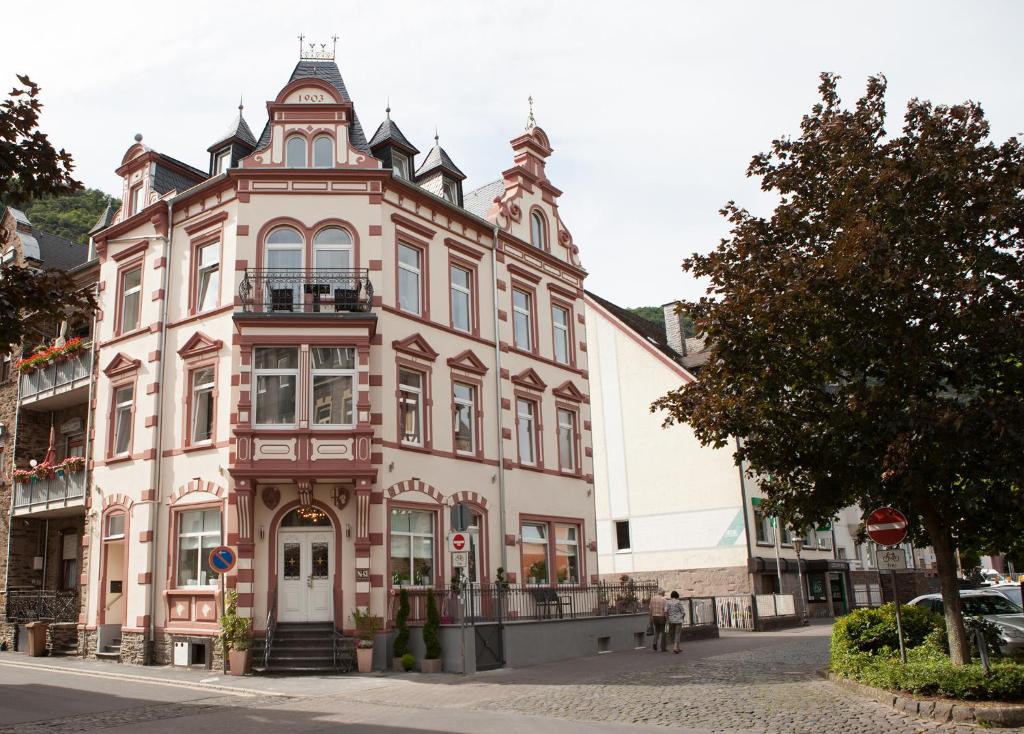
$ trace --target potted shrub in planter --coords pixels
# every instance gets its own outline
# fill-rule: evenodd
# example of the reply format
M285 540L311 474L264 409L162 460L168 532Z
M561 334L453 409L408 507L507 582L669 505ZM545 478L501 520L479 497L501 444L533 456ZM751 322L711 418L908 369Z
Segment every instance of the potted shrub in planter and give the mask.
M392 669L396 672L401 672L409 669L404 667L403 658L410 654L409 645L410 632L407 623L410 611L409 599L407 590L403 587L399 592L399 606L396 618L396 625L397 633L393 645L393 656Z
M411 672L415 666L415 657L411 653L407 653L399 659L400 667L403 672Z
M439 634L440 620L436 599L432 589L428 589L427 596L427 618L423 630L423 636L426 650L425 658L421 663L421 671L425 673L441 673L441 647Z
M252 619L238 616L237 610L238 594L233 590L227 593L226 600L226 607L220 619L220 640L227 648L229 675L241 676L247 674L249 668Z
M363 612L357 608L353 611L352 618L358 638L357 645L357 668L360 673L368 673L372 671L373 659L373 647L375 634L381 627L380 619L371 615L368 611Z

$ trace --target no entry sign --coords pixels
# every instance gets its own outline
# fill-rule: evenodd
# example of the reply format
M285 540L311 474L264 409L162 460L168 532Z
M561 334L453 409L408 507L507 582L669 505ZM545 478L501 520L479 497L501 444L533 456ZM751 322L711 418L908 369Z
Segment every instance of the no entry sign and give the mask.
M908 520L900 511L890 507L877 509L870 514L867 520L867 533L870 539L882 546L894 546L902 543L907 534Z
M210 566L219 574L225 574L233 569L237 560L234 550L226 546L220 546L210 551L209 562Z
M455 532L450 534L449 539L449 550L452 552L458 552L468 550L469 544L468 534L460 532Z

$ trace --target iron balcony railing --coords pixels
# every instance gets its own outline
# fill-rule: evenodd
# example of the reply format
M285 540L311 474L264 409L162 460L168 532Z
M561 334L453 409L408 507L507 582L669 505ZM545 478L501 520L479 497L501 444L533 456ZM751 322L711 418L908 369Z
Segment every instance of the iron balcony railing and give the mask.
M292 269L247 269L238 290L241 307L245 312L285 314L290 313L336 313L369 311L373 301L373 287L366 269L308 269L296 268Z
M20 396L22 401L39 399L56 395L88 382L92 369L93 357L90 344L86 346L83 350L69 357L22 374Z
M14 511L26 511L51 509L55 506L65 506L71 501L84 499L86 482L86 469L75 471L65 471L62 475L26 482L15 482Z
M7 622L22 623L34 621L48 621L62 623L77 622L79 614L79 596L77 591L38 590L32 589L11 589L7 592Z

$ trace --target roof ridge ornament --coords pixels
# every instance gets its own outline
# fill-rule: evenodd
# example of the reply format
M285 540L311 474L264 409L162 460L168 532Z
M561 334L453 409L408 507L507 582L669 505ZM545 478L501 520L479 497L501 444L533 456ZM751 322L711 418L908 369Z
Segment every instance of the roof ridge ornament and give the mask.
M533 99L532 94L528 97L529 111L527 123L525 128L528 132L536 127L536 123L533 108Z
M326 50L326 43L322 43L318 44L314 43L304 44L305 37L303 33L298 36L300 53L300 60L319 60L334 61L336 57L336 44L339 37L336 35L331 36L332 46L331 52Z

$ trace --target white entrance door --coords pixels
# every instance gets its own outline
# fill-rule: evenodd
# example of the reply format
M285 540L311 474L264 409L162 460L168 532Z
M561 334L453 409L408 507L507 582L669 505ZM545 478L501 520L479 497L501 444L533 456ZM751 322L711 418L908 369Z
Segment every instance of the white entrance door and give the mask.
M333 533L313 530L282 530L279 534L278 561L278 610L277 619L282 622L309 622L333 620L333 582L334 572Z

